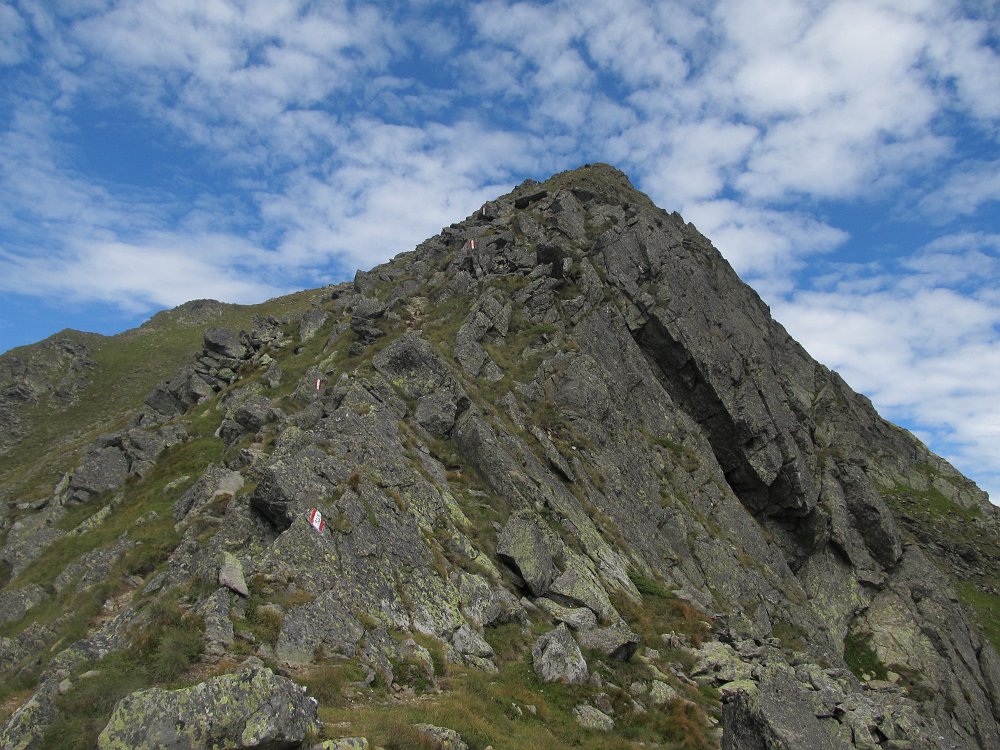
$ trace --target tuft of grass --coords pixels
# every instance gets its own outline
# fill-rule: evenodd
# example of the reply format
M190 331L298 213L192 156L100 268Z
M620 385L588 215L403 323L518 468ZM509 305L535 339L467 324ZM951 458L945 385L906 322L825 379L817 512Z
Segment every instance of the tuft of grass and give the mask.
M295 676L296 682L303 685L307 688L309 695L313 697L324 707L341 707L347 704L346 688L352 683L362 680L365 675L364 671L355 661L339 661L319 664L311 667Z
M869 636L865 634L856 632L849 632L845 638L844 647L844 659L846 664L857 677L861 678L865 675L872 675L879 679L886 679L888 668L878 657L871 645Z

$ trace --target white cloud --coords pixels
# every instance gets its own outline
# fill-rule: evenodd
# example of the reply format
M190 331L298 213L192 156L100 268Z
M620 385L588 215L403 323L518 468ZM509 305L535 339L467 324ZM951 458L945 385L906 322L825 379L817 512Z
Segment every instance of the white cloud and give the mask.
M0 65L17 65L27 58L28 51L27 26L17 9L10 5L2 5L0 9Z
M794 273L800 269L804 259L810 255L830 251L847 240L847 233L807 215L748 206L731 200L713 200L692 203L687 209L685 217L694 222L702 233L709 237L743 278L749 278L754 286L789 283Z
M951 175L941 187L927 194L921 201L920 208L938 221L946 221L958 216L973 214L984 204L1000 201L1000 160L995 161L964 163L961 171Z
M988 478L993 489L1000 489L1000 465L995 448L1000 435L1000 340L1000 298L994 292L1000 281L1000 237L967 234L941 237L919 253L892 266L845 267L823 279L814 289L800 289L771 301L773 314L818 360L839 371L853 387L869 395L884 417L912 425L929 441L932 448L966 470Z
M292 289L262 282L260 250L233 236L211 234L190 236L171 234L161 237L154 235L135 243L88 241L77 243L56 256L28 257L0 253L0 291L48 298L59 297L71 302L104 302L128 312L151 312L166 307L172 307L192 299L208 298L247 303L256 302ZM254 274L245 274L247 267L253 268ZM247 263L255 255L257 262Z

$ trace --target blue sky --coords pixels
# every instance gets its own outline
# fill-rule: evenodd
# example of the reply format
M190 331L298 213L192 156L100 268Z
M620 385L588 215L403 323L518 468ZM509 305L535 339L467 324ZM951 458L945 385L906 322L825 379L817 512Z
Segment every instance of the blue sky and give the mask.
M719 0L715 2L441 2L357 3L281 0L10 0L0 7L0 350L36 341L65 327L112 333L137 325L158 310L202 297L245 303L338 281L406 250L521 181L599 160L616 164L660 205L694 222L771 305L774 316L818 358L871 398L885 416L909 428L1000 499L1000 14L996 0Z

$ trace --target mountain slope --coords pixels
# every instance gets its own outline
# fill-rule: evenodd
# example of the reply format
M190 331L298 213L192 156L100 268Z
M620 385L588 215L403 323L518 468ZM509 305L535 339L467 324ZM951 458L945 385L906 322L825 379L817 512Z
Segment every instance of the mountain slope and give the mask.
M0 649L10 679L1 745L22 748L100 742L101 747L150 746L152 735L185 745L288 746L351 735L397 747L434 746L420 720L457 730L472 747L638 747L1000 747L1000 660L962 608L952 584L985 613L994 605L999 517L982 492L907 433L883 421L869 403L797 345L696 228L657 208L612 167L594 165L519 187L417 247L347 284L312 293L313 307L290 323L259 318L241 334L210 326L201 356L183 363L125 419L102 417L119 432L95 440L67 480L36 502L21 502L0 554L8 566ZM278 696L287 689L276 670L309 687L315 704L265 730L236 715L201 728L195 717L216 712L213 695L232 695L231 673ZM327 519L321 531L310 526L312 509ZM154 684L176 692L141 692Z

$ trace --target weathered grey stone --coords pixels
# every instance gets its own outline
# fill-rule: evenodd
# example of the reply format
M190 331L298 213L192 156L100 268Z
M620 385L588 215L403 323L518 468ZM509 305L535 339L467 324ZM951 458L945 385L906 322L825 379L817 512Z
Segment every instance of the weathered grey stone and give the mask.
M712 682L719 684L749 679L752 673L752 665L744 661L736 651L730 645L714 641L708 641L692 652L696 658L696 664L690 675L701 681Z
M548 589L548 596L569 605L581 605L592 609L602 622L613 622L619 619L618 614L611 603L607 593L591 569L587 559L575 553L566 556L566 569L553 581Z
M125 453L118 447L104 447L88 453L82 464L73 474L70 484L70 491L76 499L86 499L118 488L127 478L129 466Z
M319 331L329 318L329 314L324 310L313 308L304 313L301 319L299 329L299 338L301 342L306 342L313 338Z
M321 743L312 746L309 750L369 750L370 745L367 739L363 737L346 737L330 740L326 740Z
M512 514L498 536L497 555L512 564L535 596L540 596L547 591L557 572L553 558L553 535L547 528L543 520L529 511L519 511Z
M591 609L584 607L565 607L545 597L541 597L535 600L534 604L558 621L565 623L570 627L578 631L591 629L597 627L597 617Z
M797 750L801 748L824 750L853 747L852 743L843 741L816 718L812 709L802 696L794 681L782 671L772 673L756 687L750 687L751 683L743 682L736 685L730 690L723 708L723 750L741 750L745 748L772 748L776 750Z
M47 730L56 719L58 710L56 700L59 694L58 687L59 679L53 678L42 682L28 700L20 706L0 729L0 746L6 750L34 750L41 747Z
M353 657L357 654L358 643L364 635L364 627L351 611L340 599L335 589L320 594L314 601L291 608L284 616L275 649L276 655L285 662L299 664L311 663L319 652L327 655L340 654Z
M204 346L206 350L230 359L239 360L244 359L247 354L246 348L240 340L238 335L227 329L211 327L204 332Z
M244 486L244 479L241 473L213 464L207 468L203 474L175 503L173 507L173 516L175 520L180 521L191 512L211 503L216 500L234 496Z
M484 638L478 633L467 625L463 625L452 635L452 642L457 652L463 655L472 656L489 659L494 656L494 650Z
M168 747L178 750L200 750L207 747L289 749L298 747L310 733L318 730L316 702L310 699L303 688L265 668L251 668L241 672L223 675L191 687L173 691L156 688L136 692L119 701L98 740L99 750L138 750Z
M655 705L663 705L678 698L679 696L676 690L666 683L659 680L654 680L650 683L648 692L650 702Z
M84 554L76 561L67 566L52 582L53 589L60 594L75 582L76 589L83 590L107 580L115 565L128 550L135 546L137 542L124 535L112 544L105 547L101 547ZM4 607L0 606L0 612Z
M46 601L49 597L44 588L38 584L30 584L19 588L0 591L0 626L19 620L27 614L33 608Z
M219 584L244 597L249 597L249 590L244 576L243 567L239 559L228 551L224 551L218 577Z
M532 648L533 668L538 677L545 682L565 682L571 684L582 684L586 682L589 675L587 664L576 642L564 623L539 637Z
M337 470L331 466L332 458L315 446L308 446L286 459L273 461L262 470L260 479L250 499L251 505L280 528L287 528L295 517L304 513L316 504L317 500L332 494L333 484L322 475L336 475Z
M219 658L228 652L234 641L234 627L230 618L231 594L228 588L220 588L198 606L197 613L203 618L204 624L205 655L211 658Z
M416 334L410 333L401 336L374 357L373 362L376 369L408 398L419 400L442 389L454 392L457 397L463 395L454 379L448 366L427 341Z
M418 422L430 433L436 435L444 435L453 427L458 409L454 396L450 393L442 389L420 398L416 406L415 416Z
M469 750L469 746L462 738L460 734L453 730L445 727L441 727L424 723L413 725L419 732L430 738L440 750Z
M573 712L574 717L581 726L589 730L607 732L612 731L615 727L614 720L604 712L588 704L581 704L574 707Z
M577 635L577 639L581 647L597 651L610 658L622 661L628 661L636 651L640 642L640 637L622 623L613 626L581 630Z

